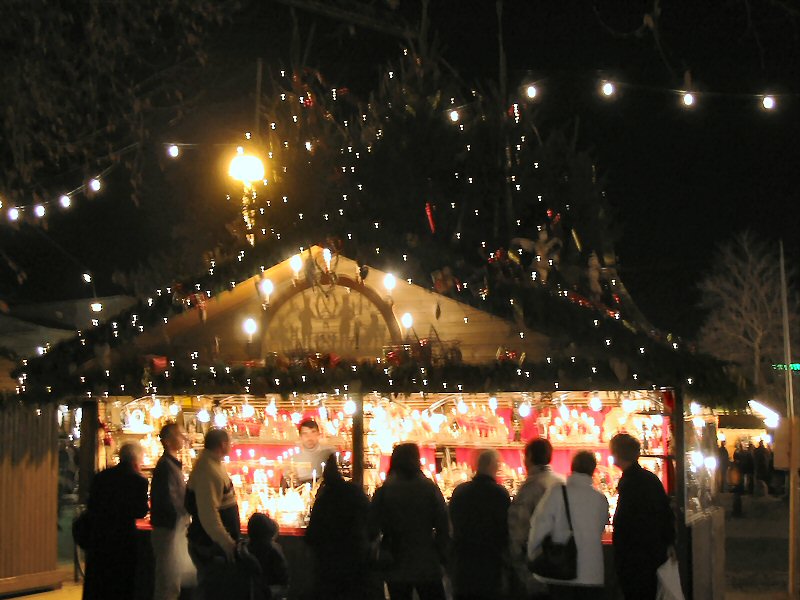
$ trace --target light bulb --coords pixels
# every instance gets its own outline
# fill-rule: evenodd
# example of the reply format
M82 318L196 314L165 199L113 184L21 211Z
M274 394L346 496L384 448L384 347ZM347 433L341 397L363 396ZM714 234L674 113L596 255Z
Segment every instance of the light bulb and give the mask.
M19 218L20 213L18 208L14 207L12 207L8 212L8 218L12 221L17 221Z
M392 292L396 285L396 279L394 275L388 272L384 278L383 283L388 292Z
M180 408L178 404L174 403L172 403L169 407L169 412L172 417L176 417L179 413L180 412Z
M519 405L518 413L520 417L524 418L528 417L531 413L531 407L528 402L524 402Z
M99 302L94 302L90 304L91 311L96 313L102 311L102 304Z
M601 90L604 96L609 97L615 94L615 87L613 83L609 81L607 81L602 84Z
M180 152L180 148L176 145L173 144L168 147L168 155L173 158L177 158L179 156Z
M602 410L603 406L602 401L599 396L595 394L591 397L589 402L589 406L593 411L598 412Z
M46 211L44 206L42 205L36 205L34 208L34 213L37 217L41 218L45 216Z
M295 254L297 255L292 256L289 262L292 270L293 270L296 276L302 268L303 263L302 258L299 254Z
M71 200L69 196L67 195L62 195L59 200L60 204L63 208L69 208L71 204Z
M326 267L326 269L330 270L330 266L332 257L331 250L327 248L323 248L323 259L325 263Z
M526 94L529 99L532 99L536 97L537 93L537 89L535 85L528 85L526 89Z
M90 189L95 192L99 192L102 186L100 181L98 178L94 178L90 180L89 185Z
M196 416L198 420L202 423L208 423L210 420L210 415L207 409L204 408L199 411L198 412Z
M159 400L155 400L153 405L150 411L151 417L157 419L163 417L163 409Z
M413 325L413 318L411 314L407 312L403 314L401 318L401 322L402 326L406 329L410 329Z
M454 109L450 111L449 116L451 122L455 123L459 121L460 116L458 111Z
M243 329L245 333L249 336L251 336L255 334L258 328L257 322L251 317L244 320L243 325Z
M223 428L227 425L228 419L224 412L217 412L214 417L214 423L216 427Z
M762 104L765 110L773 110L776 106L776 102L774 97L767 95L762 98Z
M347 400L344 404L343 409L345 414L348 415L353 415L356 411L356 405L355 401L351 400Z
M687 107L689 107L693 105L695 101L694 95L691 93L687 92L683 94L682 99L683 104Z
M255 413L255 408L248 403L244 403L242 407L241 412L243 418L252 418Z
M261 291L264 296L268 297L272 294L274 290L274 286L273 282L269 279L265 279L261 281L260 286Z

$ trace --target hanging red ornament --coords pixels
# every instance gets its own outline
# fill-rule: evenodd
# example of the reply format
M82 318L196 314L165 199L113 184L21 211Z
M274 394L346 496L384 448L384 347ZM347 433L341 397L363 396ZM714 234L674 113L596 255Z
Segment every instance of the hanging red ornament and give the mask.
M425 207L425 211L427 216L430 229L431 233L435 233L435 223L433 215L433 210L432 206L430 202L426 202Z

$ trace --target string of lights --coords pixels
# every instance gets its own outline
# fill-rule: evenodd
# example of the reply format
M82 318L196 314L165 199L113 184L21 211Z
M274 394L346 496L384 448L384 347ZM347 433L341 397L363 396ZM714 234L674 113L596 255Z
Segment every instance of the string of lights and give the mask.
M68 210L73 206L75 199L81 195L96 195L103 189L103 183L107 176L119 166L120 162L114 162L83 183L51 200L47 200L31 204L15 204L7 206L0 194L0 210L5 213L6 221L14 224L28 220L33 223L40 221L55 210ZM113 153L114 156L121 157L140 147L138 143L133 143ZM0 218L0 223L4 222Z

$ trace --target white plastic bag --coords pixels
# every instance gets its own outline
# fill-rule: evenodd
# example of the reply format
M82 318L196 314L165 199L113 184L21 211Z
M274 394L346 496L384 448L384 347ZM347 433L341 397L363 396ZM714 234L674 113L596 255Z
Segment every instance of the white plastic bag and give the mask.
M672 557L668 557L666 561L657 570L658 588L656 600L685 600L681 587L678 561Z
M197 574L196 569L188 551L187 531L189 522L189 516L178 519L173 540L173 552L176 568L181 575L181 588L193 588L197 586Z

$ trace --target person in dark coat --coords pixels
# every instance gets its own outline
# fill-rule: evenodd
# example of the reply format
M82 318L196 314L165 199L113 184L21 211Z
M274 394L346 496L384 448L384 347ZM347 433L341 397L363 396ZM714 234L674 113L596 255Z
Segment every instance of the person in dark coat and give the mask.
M717 471L718 485L718 491L723 493L728 491L728 471L731 460L727 449L725 440L723 438L718 448L718 467Z
M618 500L613 522L613 544L616 568L620 585L626 600L655 600L657 591L657 569L666 561L669 549L675 540L674 516L662 484L656 475L642 468L638 462L640 444L637 439L627 434L617 434L610 440L610 450L616 464L623 472L618 485Z
M91 530L86 555L86 572L82 600L132 600L135 595L135 581L137 561L136 519L144 517L148 511L148 481L141 475L142 449L138 443L126 443L119 450L119 464L96 474L91 484L87 507Z
M442 580L444 564L448 549L450 537L449 523L445 501L437 485L423 474L421 469L419 447L412 443L402 443L394 448L386 481L375 493L371 507L371 520L375 537L383 536L381 543L391 557L391 564L385 566L383 576L388 588L391 600L410 600L415 589L420 600L444 600L445 594Z
M453 530L453 562L451 570L456 600L495 599L502 593L502 580L503 568L508 559L508 512L510 500L507 490L495 482L499 464L499 454L494 450L486 450L479 455L476 474L472 480L456 487L450 501L449 509Z
M314 557L315 591L318 598L340 599L344 600L365 598L367 594L367 562L369 551L368 520L369 516L369 500L360 486L344 480L337 466L336 457L332 453L325 463L321 485L316 496L305 535L305 540L311 549Z
M754 478L758 481L768 482L769 466L769 451L765 446L763 440L760 440L758 446L755 447L753 451L754 465Z

